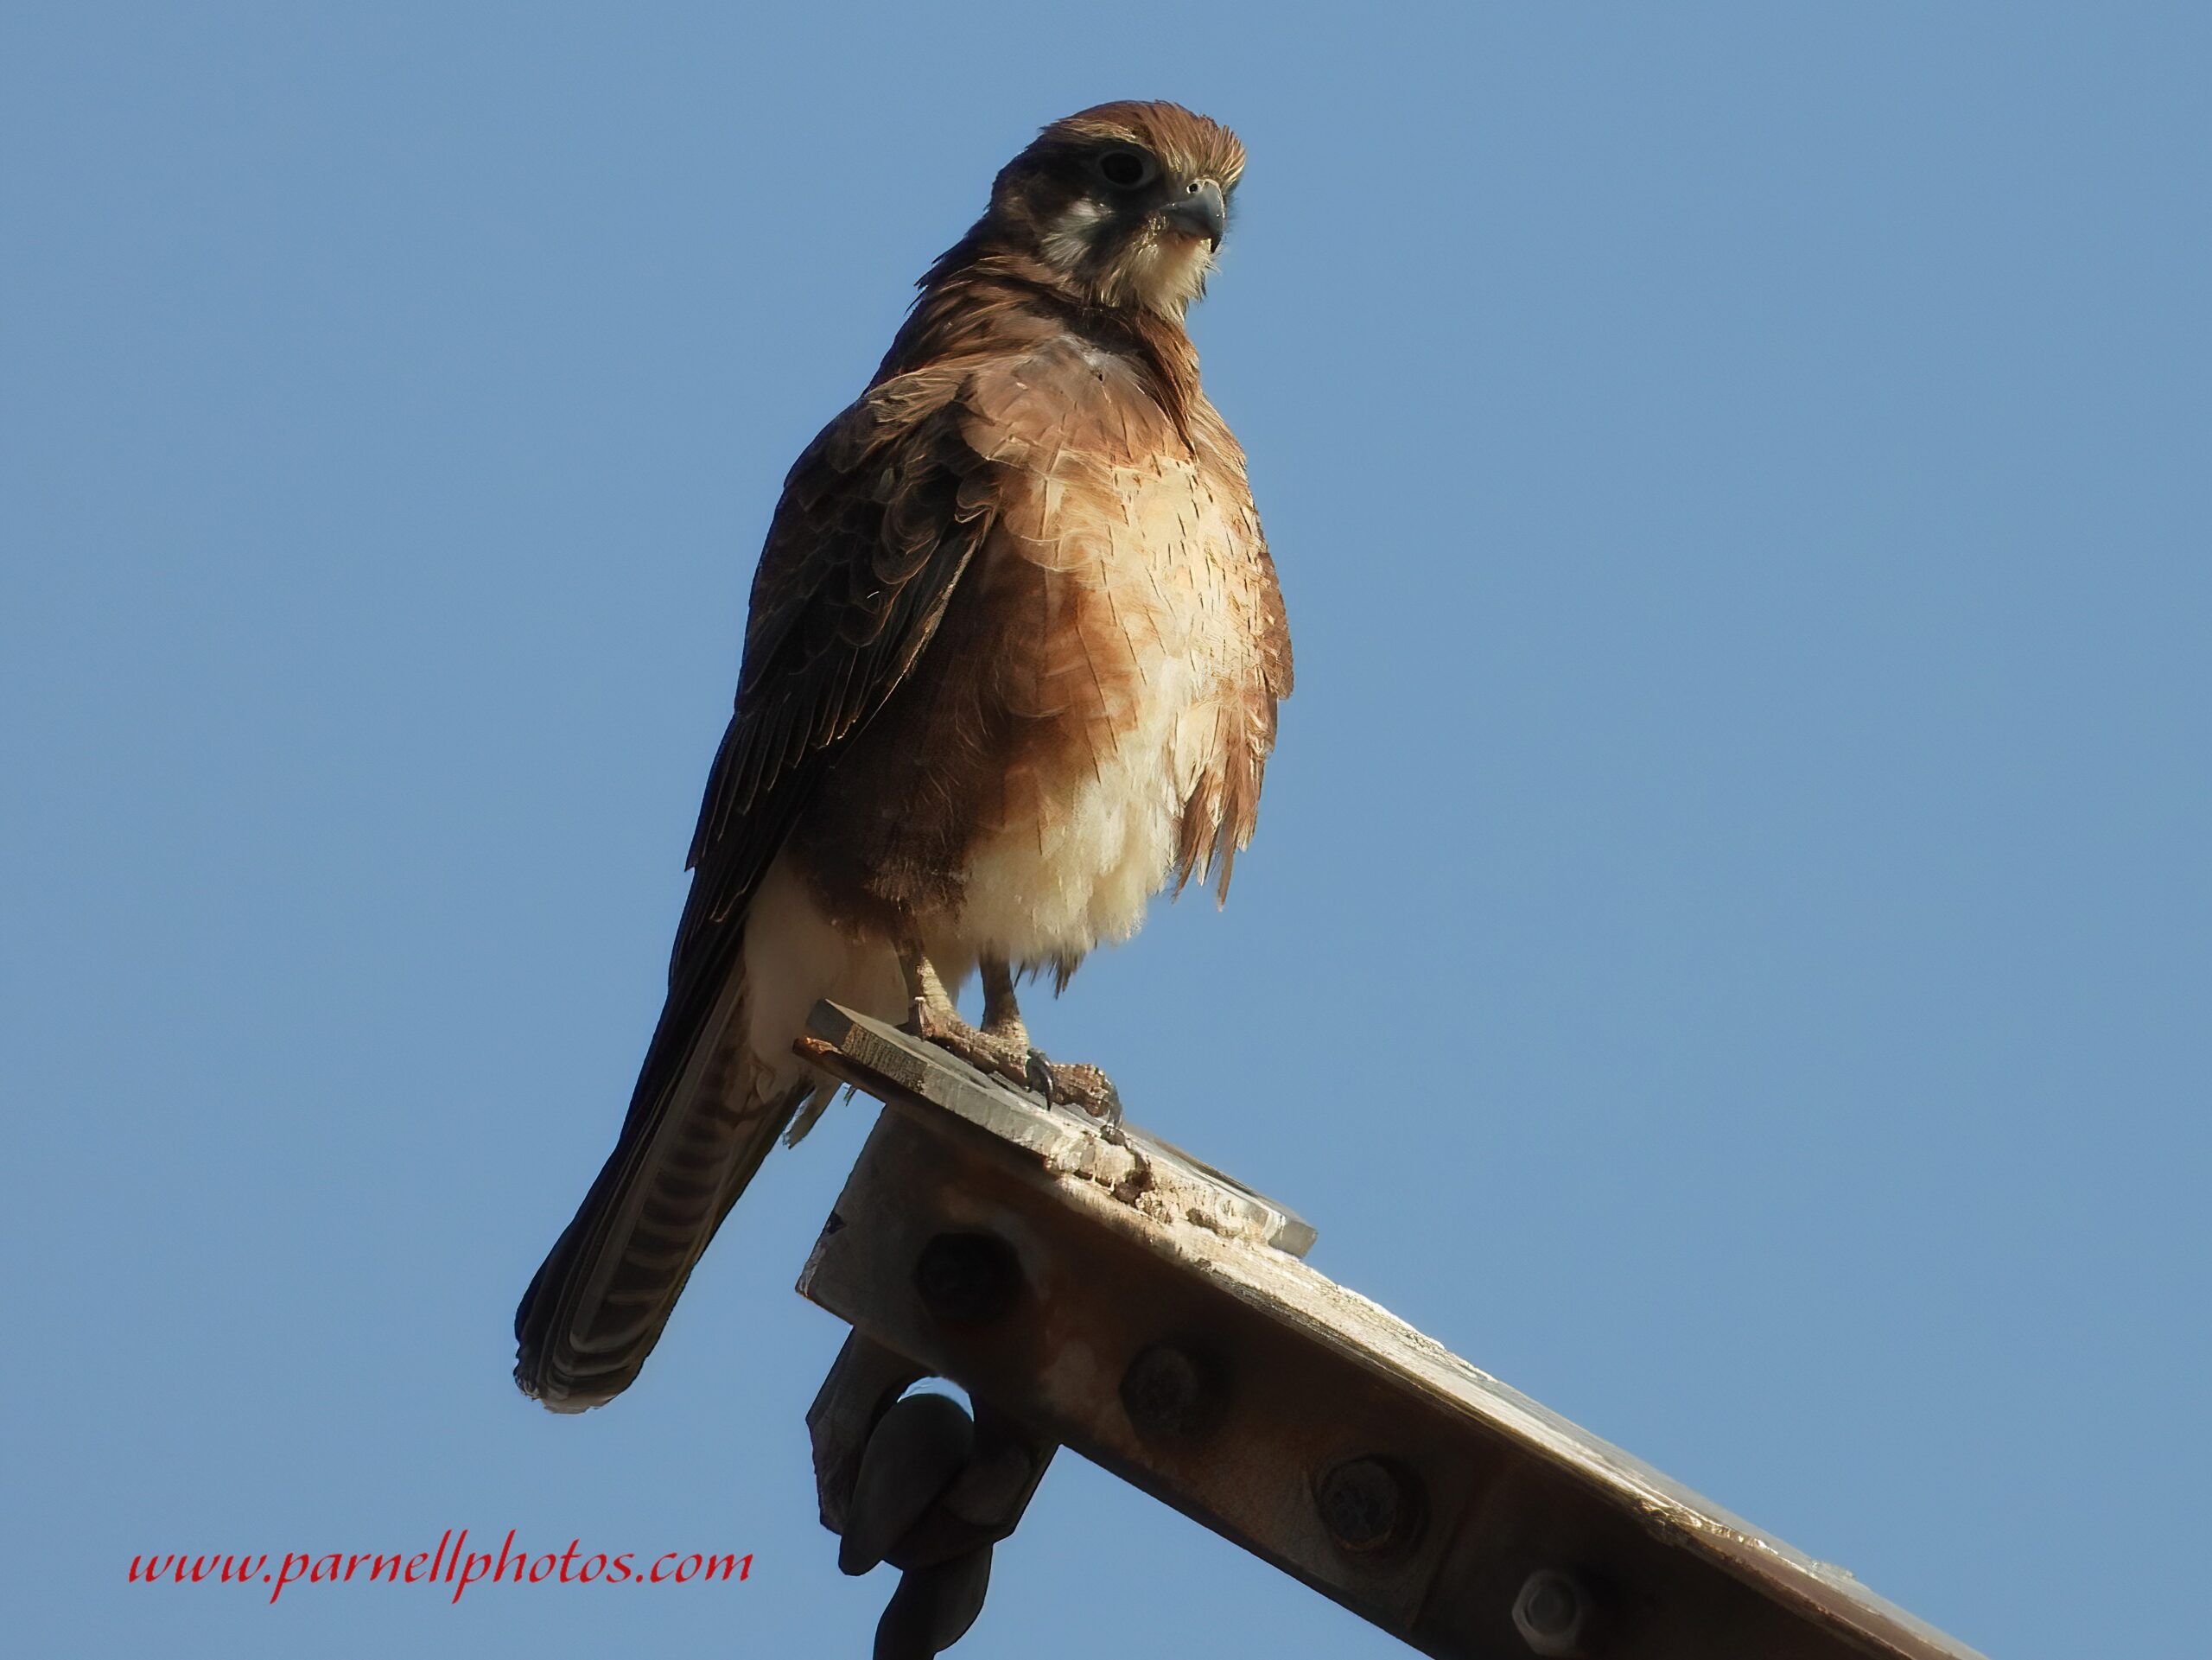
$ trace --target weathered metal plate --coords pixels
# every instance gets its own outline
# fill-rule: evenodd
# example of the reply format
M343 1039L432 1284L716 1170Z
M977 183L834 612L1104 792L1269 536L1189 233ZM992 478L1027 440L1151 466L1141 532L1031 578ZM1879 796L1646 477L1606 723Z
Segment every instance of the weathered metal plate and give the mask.
M838 1005L823 1002L811 1012L809 1031L836 1053L816 1058L859 1088L895 1105L917 1104L941 1110L1007 1144L1033 1154L1051 1173L1080 1178L1112 1191L1141 1191L1139 1204L1164 1214L1178 1207L1185 1219L1218 1232L1302 1256L1316 1238L1315 1231L1299 1216L1172 1145L1130 1126L1113 1131L1079 1112L1055 1106L979 1072L957 1057Z
M1441 1657L1578 1656L1620 1660L1711 1660L1725 1656L1977 1660L1971 1650L1484 1373L1267 1240L1313 1238L1288 1213L1133 1131L1125 1148L890 1028L824 1007L813 1028L832 1053L809 1053L888 1104L804 1272L799 1289L867 1336L1160 1498L1427 1653ZM1018 1268L1018 1294L985 1319L932 1299L923 1258L948 1236L1002 1241ZM1575 1619L1547 1625L1546 1589L1566 1584L1580 1596Z

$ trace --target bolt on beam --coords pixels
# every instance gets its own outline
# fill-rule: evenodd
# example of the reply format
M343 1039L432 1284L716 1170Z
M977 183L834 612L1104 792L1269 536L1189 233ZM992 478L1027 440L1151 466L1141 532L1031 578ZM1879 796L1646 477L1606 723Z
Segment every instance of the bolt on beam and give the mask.
M816 1405L824 1522L839 1526L849 1502L856 1434L880 1407L884 1380L935 1374L1022 1432L1010 1479L1025 1504L1054 1444L1064 1444L1276 1566L1423 1652L1443 1659L1708 1660L1719 1653L1784 1659L1980 1660L1973 1651L1462 1360L1301 1261L1314 1231L1285 1208L1135 1128L1108 1128L987 1078L934 1047L829 1003L818 1006L807 1056L887 1104L798 1282L802 1292L855 1329L840 1371L867 1371L876 1408L837 1403L837 1372Z

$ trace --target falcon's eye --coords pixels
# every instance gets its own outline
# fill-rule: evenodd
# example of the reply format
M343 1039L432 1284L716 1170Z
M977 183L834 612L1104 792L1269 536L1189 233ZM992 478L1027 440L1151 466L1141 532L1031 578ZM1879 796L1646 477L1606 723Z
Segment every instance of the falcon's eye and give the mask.
M1095 170L1107 184L1121 190L1131 190L1150 183L1158 175L1158 166L1154 158L1142 151L1128 147L1106 150L1095 162Z

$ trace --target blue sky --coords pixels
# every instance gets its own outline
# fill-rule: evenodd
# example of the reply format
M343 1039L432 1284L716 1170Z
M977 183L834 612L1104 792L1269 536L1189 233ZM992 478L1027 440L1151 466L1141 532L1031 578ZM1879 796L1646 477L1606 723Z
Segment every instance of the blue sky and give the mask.
M1230 907L1185 901L1033 1014L1045 1047L1108 1063L1139 1119L1300 1208L1321 1230L1313 1261L1510 1382L1996 1656L2196 1652L2207 1523L2208 1096L2212 260L2212 13L2188 5L908 8L394 4L372 7L13 5L0 29L0 1057L12 1142L0 1180L16 1390L0 1454L9 1621L29 1654L862 1653L888 1580L844 1581L814 1517L802 1417L841 1332L789 1288L868 1123L853 1105L768 1167L719 1240L639 1386L607 1411L556 1420L509 1384L511 1307L611 1141L654 1009L697 792L728 706L748 573L785 467L873 368L918 272L976 213L992 171L1046 119L1110 96L1176 97L1237 126L1253 154L1225 269L1194 323L1211 392L1246 442L1296 633L1300 681ZM1255 1651L1338 1657L1399 1651L1346 1614L1071 1458L1056 1464L961 1655L1116 1655L1096 1599L1141 1599L1179 1653L1236 1628ZM296 1588L283 1598L124 1583L136 1552L425 1549L461 1525L550 1549L751 1550L753 1580L730 1590Z

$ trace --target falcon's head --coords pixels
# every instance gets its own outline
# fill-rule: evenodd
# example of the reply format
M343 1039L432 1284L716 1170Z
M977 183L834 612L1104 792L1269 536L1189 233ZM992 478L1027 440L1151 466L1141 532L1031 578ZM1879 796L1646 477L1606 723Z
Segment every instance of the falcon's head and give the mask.
M990 211L978 232L1040 264L1084 304L1151 310L1177 321L1201 293L1226 229L1230 201L1244 165L1243 148L1232 132L1206 118L1166 102L1122 102L1098 105L1054 123L1000 173L994 185Z

